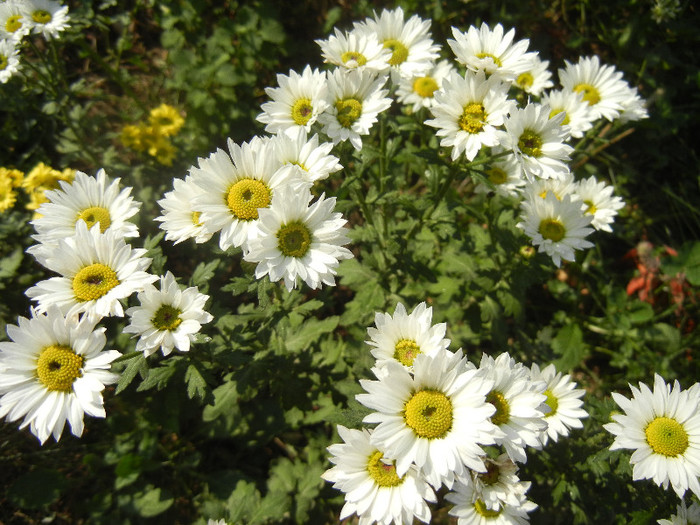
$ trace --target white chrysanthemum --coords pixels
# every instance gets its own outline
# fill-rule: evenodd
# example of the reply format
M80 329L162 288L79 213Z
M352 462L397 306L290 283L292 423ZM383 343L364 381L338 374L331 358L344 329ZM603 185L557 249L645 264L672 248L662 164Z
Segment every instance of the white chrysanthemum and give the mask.
M420 354L413 361L413 374L398 362L388 361L385 366L372 368L378 381L359 380L366 393L355 397L362 404L375 411L364 418L364 423L378 423L371 437L371 444L384 451L386 458L395 459L397 474L403 476L414 462L419 467L430 484L437 488L443 483L450 487L456 477L465 475L468 468L478 471L486 470L482 460L484 452L480 445L492 444L497 428L488 420L494 412L494 406L486 402L485 397L494 383L483 377L482 373L468 365L460 350L454 353L444 349L432 355Z
M543 95L540 101L542 105L550 108L550 118L560 113L564 113L565 116L561 124L569 127L571 136L575 138L582 138L585 132L591 128L595 119L592 114L589 105L583 98L584 94L580 92L568 91L549 91Z
M23 13L22 7L22 3L18 2L0 2L0 40L7 39L14 45L30 32L32 27L32 20Z
M567 174L570 170L567 163L574 148L563 142L569 139L569 128L561 124L566 115L560 114L550 117L550 108L532 102L522 109L518 108L514 109L505 120L504 124L507 131L501 133L501 144L504 148L512 150L522 164L525 176L532 181L535 177L546 178L560 178Z
M433 106L435 102L434 94L443 88L443 80L449 76L454 70L450 62L446 60L442 60L422 75L411 77L402 77L397 88L397 100L403 104L409 106L410 104L412 112L417 112L423 107L429 108Z
M360 23L355 23L355 28L374 34L382 45L392 53L387 62L392 66L392 79L397 82L401 77L411 78L422 75L432 67L433 63L438 57L439 46L435 45L430 36L430 21L421 19L418 15L413 15L408 21L404 21L404 11L399 7L393 10L383 10L380 15L374 14L374 18L369 18Z
M328 75L328 98L329 106L325 112L319 116L319 121L323 126L323 132L336 144L343 141L349 140L355 149L360 150L362 146L361 135L368 135L371 127L376 121L379 113L389 108L392 99L387 98L388 90L382 89L386 83L387 77L383 76L376 77L373 73L366 71L345 71L338 69Z
M632 122L648 118L648 113L644 99L639 96L637 88L630 87L628 94L624 101L622 103L623 108L619 117L619 121L623 123Z
M7 325L7 333L11 341L0 344L0 416L12 421L23 418L20 428L28 427L43 445L51 434L58 442L67 420L74 436L81 437L84 425L83 418L85 413L94 417L106 417L101 393L105 385L117 382L118 376L109 371L111 362L122 354L115 350L103 351L106 343L105 328L95 328L95 322L84 317L79 321L74 317L65 319L57 307L51 306L44 315L35 313L31 319L20 317L17 325Z
M533 181L528 181L523 189L523 196L525 200L543 199L547 198L547 195L552 195L559 201L568 195L572 201L580 201L577 192L578 184L574 177L573 173L568 172L563 177L555 179L536 179Z
M59 37L59 33L67 29L69 25L68 6L63 6L59 2L52 0L24 0L22 10L26 18L32 20L32 32L36 34L41 33L45 39L49 40Z
M336 199L322 196L312 204L308 205L313 197L308 189L300 191L290 187L280 189L273 198L271 207L260 211L257 237L250 241L244 257L246 261L258 263L256 270L256 278L261 278L266 275L274 282L284 279L285 286L290 290L295 287L298 276L312 289L320 288L322 284L333 286L335 282L336 269L341 259L353 258L352 252L342 246L349 242L344 226L347 221L342 218L342 214L334 212Z
M680 499L688 489L700 497L700 408L696 398L687 391L682 391L679 382L675 381L672 388L656 373L653 393L646 384L640 383L638 389L630 385L633 395L632 400L613 392L612 397L625 414L615 413L610 416L614 422L603 426L616 437L609 449L635 449L629 461L633 466L633 480L652 479L657 484L667 489L669 482Z
M450 340L445 338L446 324L440 323L432 326L432 307L427 307L423 301L408 315L403 304L398 303L393 314L376 312L375 317L375 327L369 327L367 331L370 338L366 343L373 347L371 353L377 360L377 366L382 366L388 361L397 361L407 367L411 367L416 356L420 354L432 355L449 347Z
M191 167L190 172L193 182L204 191L192 197L192 209L200 214L199 221L209 233L220 232L219 246L223 251L232 246L236 247L245 246L251 238L256 237L259 210L269 207L275 191L282 186L292 182L293 172L277 170L278 166L269 139L256 138L239 146L228 138L228 145L230 156L220 148L207 158L198 158L198 167Z
M539 247L539 252L544 252L552 258L555 265L560 266L562 259L569 261L575 261L574 250L588 248L594 245L584 238L594 230L589 227L592 218L581 211L580 202L572 200L569 194L559 201L553 194L548 193L545 198L525 199L521 205L521 222L515 225L522 229L531 239L533 245Z
M498 509L505 504L515 506L519 505L530 484L526 482L521 482L517 475L518 467L506 454L502 454L495 459L485 458L486 472L480 473L471 471L469 476L461 479L463 483L470 485L488 509Z
M128 220L138 212L140 205L130 194L132 188L128 187L120 191L120 178L110 181L104 169L100 169L94 177L78 171L73 182L59 181L60 189L51 190L44 193L48 201L40 205L37 211L39 217L31 222L38 233L32 237L41 244L30 247L27 252L33 254L42 265L46 266L46 259L51 256L56 248L58 241L74 235L77 222L84 222L89 229L98 224L101 232L112 230L116 237L139 237L138 226Z
M619 117L624 108L624 103L630 99L630 87L622 78L622 74L613 65L601 65L598 56L580 57L577 65L565 61L565 69L559 69L559 78L564 90L583 93L583 99L589 104L593 119L604 118L611 121Z
M605 184L604 182L598 182L593 175L587 179L579 181L575 191L582 203L582 209L585 214L592 216L592 220L591 224L595 229L612 232L611 226L618 211L624 207L624 202L620 197L612 195L614 188Z
M325 480L334 483L333 487L344 492L346 502L338 519L342 520L356 513L359 517L359 524L368 525L376 522L380 525L403 524L413 523L414 516L426 524L430 521L431 513L426 501L436 502L435 494L428 484L424 481L415 465L411 465L405 474L399 476L396 471L395 462L385 459L381 451L370 443L370 432L366 430L354 430L338 425L338 432L344 443L331 445L328 450L333 456L329 459L335 466L325 472L322 476Z
M19 69L19 60L18 55L19 51L12 40L0 38L0 83L6 83Z
M435 102L431 109L434 119L425 121L426 125L438 128L436 135L441 138L440 146L452 148L451 159L456 160L463 152L469 161L475 158L482 146L494 146L498 144L498 137L496 126L501 126L512 104L508 99L508 85L503 83L495 76L486 79L485 74L481 71L477 73L467 72L464 77L455 71L443 81L443 89L435 94Z
M700 525L700 504L697 502L693 502L690 507L687 507L685 501L681 500L681 504L677 505L676 514L672 515L670 519L660 519L656 522L660 525Z
M392 55L391 51L380 43L376 35L362 27L356 28L351 31L343 33L335 27L334 32L327 40L315 40L321 49L324 62L334 64L344 71L355 69L375 73L382 73L388 70L390 66L389 61Z
M525 525L530 522L527 514L537 508L536 504L526 499L524 493L519 496L518 505L504 504L496 508L488 508L475 490L473 485L456 482L453 492L448 493L444 498L455 505L448 513L458 518L457 525ZM525 486L525 491L529 489L530 482L522 482Z
M485 171L485 175L494 186L497 194L507 197L516 197L520 196L520 191L522 187L526 185L526 180L523 175L522 166L515 155L509 154L492 162ZM487 193L493 191L492 187L486 184L479 182L474 190L478 193ZM501 148L497 147L493 149L493 153L500 153Z
M160 349L165 357L175 348L182 352L189 351L191 342L193 342L202 325L210 322L214 318L203 309L209 296L199 293L197 286L181 289L172 273L168 272L160 277L160 290L150 284L137 294L140 306L128 308L126 312L130 319L130 324L122 331L140 336L136 346L136 351L143 351L146 357Z
M531 381L526 367L518 363L507 353L502 353L495 359L483 353L479 368L484 372L485 377L493 381L494 385L486 397L487 402L493 404L497 411L491 416L491 422L501 430L502 434L495 437L496 444L504 446L509 457L515 462L526 462L525 446L541 449L540 434L547 426L544 420L544 404L546 400L544 393L546 385L543 381Z
M543 61L535 54L531 54L529 67L516 77L514 84L527 93L536 97L540 97L545 89L551 88L554 84L551 80L552 75L548 68L550 61Z
M158 278L145 272L152 260L145 257L146 249L132 249L122 237L112 230L101 233L98 224L89 230L83 221L79 221L76 225L75 235L59 241L55 253L46 259L46 267L61 275L40 282L25 292L28 297L38 301L37 311L41 313L45 311L52 305L58 305L67 317L83 313L92 318L125 315L119 299L125 299Z
M160 228L166 232L165 239L176 244L193 237L196 243L204 243L212 237L213 233L206 230L200 219L200 212L194 211L192 207L192 200L194 196L205 192L198 185L194 183L191 176L187 176L185 180L179 179L173 179L173 190L164 194L164 198L157 201L162 210L162 215L153 220L161 222Z
M272 100L261 105L262 113L256 117L258 121L266 124L265 131L272 134L276 134L281 132L295 135L301 129L308 133L319 116L327 107L326 96L327 89L326 74L307 65L300 75L291 69L288 76L277 74L278 88L266 87L265 92Z
M293 136L281 134L271 138L276 159L282 167L278 169L293 171L293 176L300 178L306 182L311 183L328 178L330 174L343 169L338 158L330 154L334 145L329 142L319 143L319 135L314 135L308 140L305 131L301 130Z
M447 42L455 55L458 62L464 65L471 71L482 71L509 83L515 81L519 74L526 72L530 64L530 60L536 53L528 53L529 40L525 39L513 43L515 32L514 28L505 34L502 25L498 24L491 30L487 24L483 23L480 30L471 25L466 34L453 26L452 31L455 40L448 38Z
M546 403L550 410L544 416L547 427L540 437L542 444L546 445L550 438L556 442L559 436L568 436L570 428L582 428L581 419L588 417L587 413L583 408L583 402L582 398L585 393L584 389L577 389L569 374L564 375L556 370L552 363L541 370L538 365L533 363L530 370L532 381L546 381L546 389L544 393L547 398Z

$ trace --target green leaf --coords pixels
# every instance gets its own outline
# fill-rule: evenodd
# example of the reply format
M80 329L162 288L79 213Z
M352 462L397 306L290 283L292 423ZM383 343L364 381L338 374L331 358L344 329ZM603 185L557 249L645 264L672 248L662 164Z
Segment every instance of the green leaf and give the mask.
M200 362L192 362L188 367L185 376L185 381L187 384L187 393L189 398L193 399L198 396L202 401L206 401L211 395L211 391L208 386L207 382L204 376L205 372Z
M167 384L168 381L176 371L176 366L174 366L172 362L168 362L166 365L159 367L149 369L146 377L137 388L137 391L143 391L155 388L159 390L163 389Z
M338 326L339 319L336 315L322 320L311 319L302 324L294 334L288 334L284 342L285 347L288 351L295 352L299 351L307 347L314 341L320 338L324 334L332 331Z
M700 241L686 243L681 247L676 257L667 257L663 259L662 266L662 270L666 275L673 276L680 274L684 274L689 283L695 286L700 285Z
M30 509L42 507L54 502L59 498L63 490L65 490L68 484L65 478L58 471L39 468L22 475L11 484L7 492L8 499L14 504L23 508Z
M238 404L239 395L236 383L233 381L228 381L216 388L213 392L214 399L213 404L205 407L203 413L203 421L209 422L222 416L229 415Z
M578 325L573 323L565 326L558 331L556 336L552 341L552 350L561 356L555 363L556 369L565 371L570 370L580 364L585 356L586 348L583 339L582 331Z
M142 517L150 518L158 515L164 512L173 504L174 500L173 498L167 490L159 488L150 488L149 490L140 496L136 497L133 502L135 508Z
M143 354L140 353L127 361L127 366L122 372L116 388L115 394L118 394L124 390L133 380L138 373L144 378L148 370L147 360Z
M216 259L208 263L204 262L200 263L195 269L190 279L190 286L194 286L201 287L207 284L215 276L215 270L218 268L220 261Z

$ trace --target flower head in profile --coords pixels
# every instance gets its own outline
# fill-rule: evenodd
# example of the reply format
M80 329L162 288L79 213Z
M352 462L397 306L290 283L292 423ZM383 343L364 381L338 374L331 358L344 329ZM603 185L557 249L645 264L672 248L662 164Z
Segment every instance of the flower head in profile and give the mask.
M692 503L689 507L687 507L685 501L681 500L681 502L676 509L676 514L671 516L670 519L660 519L656 522L660 525L695 525L700 524L700 504L696 501Z
M18 57L19 51L12 40L0 38L0 83L6 83L12 76L18 72L19 68L19 59Z
M22 418L21 428L29 427L42 444L52 435L58 442L67 420L74 436L81 437L84 426L83 416L106 417L101 393L105 386L117 382L118 376L109 371L111 362L122 354L114 350L103 351L106 344L105 328L95 328L95 322L84 317L79 322L76 317L65 318L57 307L51 305L44 314L33 313L31 318L20 317L17 325L7 325L7 331L10 341L0 343L0 416L12 422Z
M514 82L515 85L526 93L533 96L540 97L545 89L551 88L554 84L551 80L551 73L548 68L550 62L541 60L535 53L530 58L530 64L528 68L517 76Z
M544 94L540 101L542 105L550 107L550 119L560 113L566 114L560 125L569 127L570 135L575 138L582 138L585 132L591 128L595 119L592 114L589 105L583 98L584 94L580 92L568 91L558 91L550 91Z
M205 229L200 220L200 212L195 211L192 207L192 200L194 196L203 193L202 189L192 181L192 176L187 176L185 180L179 179L173 179L173 190L165 193L164 198L157 201L162 210L162 215L153 220L161 222L160 228L166 232L165 239L177 244L193 237L196 243L203 243L209 240L213 234Z

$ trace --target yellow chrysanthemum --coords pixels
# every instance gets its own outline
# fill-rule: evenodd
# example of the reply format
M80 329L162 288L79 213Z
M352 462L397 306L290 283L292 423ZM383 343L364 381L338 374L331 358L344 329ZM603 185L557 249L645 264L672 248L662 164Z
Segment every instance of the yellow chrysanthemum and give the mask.
M17 169L10 168L0 167L0 182L8 178L12 183L13 187L18 187L22 184L24 177L24 173Z
M49 166L42 162L40 162L28 173L20 185L29 193L39 188L46 189L56 189L59 185L59 181L72 181L75 175L75 170L67 168L62 171L57 170Z
M4 212L9 209L13 207L16 201L17 196L15 190L14 192L13 185L11 179L3 177L0 177L0 212Z
M177 134L184 124L185 120L174 107L166 104L162 104L159 106L151 110L149 116L149 122L153 127L157 127L162 135L168 137Z

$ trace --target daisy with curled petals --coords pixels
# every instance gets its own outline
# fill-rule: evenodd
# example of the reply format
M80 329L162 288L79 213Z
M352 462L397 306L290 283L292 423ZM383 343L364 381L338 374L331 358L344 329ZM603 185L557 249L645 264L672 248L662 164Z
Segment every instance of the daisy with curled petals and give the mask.
M436 496L428 484L423 479L415 465L410 466L406 473L400 476L396 472L395 462L384 457L383 453L370 443L371 432L367 430L352 430L338 424L338 432L344 443L331 445L328 450L332 455L330 461L335 465L323 474L321 478L333 483L335 488L344 492L346 502L338 519L343 520L356 512L360 525L376 523L384 525L413 523L414 517L425 523L430 522L431 512L426 502L436 502Z
M76 317L65 318L56 306L50 306L43 315L34 311L31 319L20 317L17 325L7 325L7 332L11 341L0 343L0 417L6 417L9 422L23 418L20 428L28 427L43 445L51 434L58 442L67 420L74 436L81 437L84 426L83 417L85 413L94 417L106 417L101 393L105 386L117 382L118 376L109 371L111 362L122 354L114 350L103 351L106 343L105 328L95 328L95 322L84 317L79 322Z
M549 61L543 61L534 53L530 59L530 64L528 68L517 76L514 82L515 85L526 93L533 96L540 97L545 89L551 88L553 84L551 80L551 73L548 69Z
M605 429L616 437L609 449L635 449L629 461L633 466L633 480L652 479L657 484L667 489L669 482L679 498L683 497L688 488L700 498L700 407L695 396L687 390L682 390L679 383L675 381L672 388L656 373L653 392L641 381L638 389L630 385L633 395L632 400L614 392L611 396L624 413L614 413L611 417L614 422L604 425Z
M556 370L553 363L540 370L537 364L533 363L530 370L530 376L533 381L545 381L546 387L544 393L546 397L546 404L549 410L543 417L548 426L539 437L545 446L550 438L556 442L559 436L568 436L571 428L582 428L581 420L589 416L583 408L583 400L584 390L576 388L577 384L572 381L569 374L564 375Z
M335 144L349 140L356 150L360 150L362 146L361 136L369 134L370 129L376 121L379 113L389 108L391 104L391 99L387 97L388 91L383 88L387 80L385 75L379 76L367 71L346 71L336 70L328 75L328 100L329 105L326 111L319 116L319 121L323 126L323 131Z
M460 350L454 353L444 349L432 355L418 354L413 363L413 374L399 362L389 361L382 367L373 368L377 381L359 380L366 393L356 395L357 401L375 411L364 418L364 423L378 423L371 437L371 443L383 452L387 458L396 460L396 472L400 477L407 473L413 463L420 469L428 482L437 489L443 483L450 488L456 477L465 475L468 468L478 471L486 470L482 460L484 452L480 445L494 444L494 434L499 431L488 419L494 412L494 406L486 402L486 395L494 384L468 363Z
M532 181L528 181L523 189L523 197L529 200L538 199L536 198L546 199L548 195L553 195L557 200L561 200L568 195L572 201L579 201L579 197L576 192L578 184L574 177L573 173L569 172L561 178L553 179L536 179Z
M572 199L571 195L567 195L560 200L551 193L547 193L546 198L532 198L523 200L521 207L521 222L517 223L516 227L521 228L530 238L533 245L537 247L539 252L543 252L550 256L556 266L560 266L562 259L569 261L575 261L574 250L585 249L594 246L590 241L585 240L586 236L594 231L589 226L592 220L591 216L583 214L580 207L580 202Z
M444 147L452 147L451 159L455 160L464 153L469 161L474 159L483 146L495 146L499 143L496 127L501 125L512 104L508 99L508 86L494 76L486 79L484 72L474 73L468 72L463 76L456 72L451 73L443 82L443 89L435 94L435 102L431 109L434 119L425 121L427 125L438 128L436 135L441 138L440 145Z
M536 504L526 499L525 494L521 494L517 505L506 503L500 505L496 508L488 508L472 484L467 484L458 481L455 485L454 490L446 495L445 499L455 505L448 513L457 518L457 525L525 525L530 522L527 514L537 508ZM523 482L528 491L530 482Z
M626 98L622 103L623 108L618 120L623 123L632 122L648 118L648 113L645 101L639 95L636 87L630 87Z
M509 457L515 462L526 462L525 446L541 449L540 434L546 427L543 410L546 397L543 392L546 386L543 381L531 381L528 369L511 358L508 353L503 353L495 359L483 353L479 369L484 372L485 377L493 381L494 385L486 397L486 401L494 406L496 410L490 419L502 432L495 439L497 445L503 445Z
M25 0L22 4L22 10L27 20L32 20L32 32L36 34L41 33L46 40L54 39L59 37L59 33L65 30L69 27L68 7L61 4L53 0Z
M110 316L123 316L124 312L119 299L125 299L158 278L145 272L152 260L145 257L146 249L134 249L126 243L122 236L111 230L101 233L98 224L89 230L84 222L80 221L76 225L75 235L59 241L54 253L46 259L46 267L61 275L40 282L25 292L27 296L38 302L37 312L43 313L52 305L56 305L69 317L83 313L92 319Z
M458 62L464 65L471 71L482 71L489 75L509 83L515 81L518 75L527 71L532 58L537 53L528 53L529 40L523 40L513 43L515 32L514 28L504 35L503 25L498 24L491 30L487 24L483 23L479 29L472 25L465 34L453 26L452 31L454 38L446 40L455 55Z
M140 336L136 346L136 351L143 351L146 357L160 349L165 357L175 348L182 352L189 351L191 342L193 342L202 325L210 322L214 318L204 310L204 306L209 297L198 292L198 287L190 287L184 290L178 285L172 273L168 272L160 280L160 290L150 284L145 287L143 291L138 293L139 306L129 308L126 312L130 318L130 324L124 329L124 333L131 333Z
M475 492L483 502L486 509L497 509L506 504L514 506L519 505L530 484L526 482L521 482L517 475L518 467L505 453L494 459L485 457L486 472L482 473L471 471L469 476L462 478L460 482L472 486Z
M419 111L422 107L428 108L433 106L435 101L434 97L435 93L442 89L444 79L449 76L454 69L448 60L442 60L421 75L401 78L396 92L398 101L407 106L411 106L411 110L415 112Z
M342 32L336 28L335 33L326 40L315 40L321 49L324 62L333 64L345 71L354 69L371 72L375 74L386 72L390 66L389 61L392 55L390 50L384 47L379 41L376 34L370 32L362 27L358 27L349 32Z
M267 274L273 283L283 278L288 291L296 286L299 277L312 289L320 288L322 284L334 287L336 270L340 260L352 258L354 254L342 245L349 243L344 226L347 222L340 213L334 212L336 198L321 196L313 204L309 204L313 197L308 189L298 190L287 187L279 190L273 198L272 204L269 208L260 210L258 229L258 235L250 241L244 259L258 264L255 272L258 279Z
M327 89L325 73L319 71L307 65L302 72L301 75L291 69L288 75L277 74L278 87L274 88L270 87L265 88L265 92L272 100L262 104L261 108L263 112L256 117L258 121L266 124L265 131L270 134L287 133L294 135L301 129L308 133L320 114L326 109L327 103L325 99Z
M624 207L624 202L620 197L612 195L614 188L605 184L605 182L598 182L594 176L587 178L578 182L575 192L582 203L582 209L586 215L592 216L592 220L591 225L597 230L612 232L611 224L620 209Z
M19 51L11 40L0 38L0 83L6 83L19 69L19 59L18 57Z
M377 360L377 366L382 366L388 361L397 361L407 367L411 367L415 358L420 354L431 355L449 347L450 340L445 338L446 324L440 323L432 326L432 307L427 307L425 301L416 306L412 312L408 315L403 304L398 303L393 314L376 312L375 317L375 327L370 327L367 331L370 338L366 343L373 347L371 353Z
M568 126L571 137L578 138L582 138L585 132L592 128L594 119L589 104L583 98L583 93L579 93L571 91L558 91L550 91L544 94L540 100L541 104L550 108L549 118L563 112L565 116L560 125Z
M343 169L338 158L330 154L334 144L327 142L321 143L317 134L308 139L305 131L301 130L294 134L281 134L271 138L272 147L275 153L276 160L282 165L280 169L294 172L296 176L306 182L311 183L328 178L330 174Z
M685 501L681 500L681 504L677 505L676 514L672 515L670 519L660 519L656 522L660 525L696 525L700 524L700 504L697 502L693 502L690 507L687 507Z
M192 207L192 200L194 196L203 193L202 189L194 183L191 176L187 176L185 180L179 179L173 179L174 189L164 195L163 199L157 201L162 210L163 214L154 220L161 222L160 228L166 232L165 239L176 244L193 237L196 243L203 243L209 240L213 234L205 229L200 219L200 212L194 211Z

